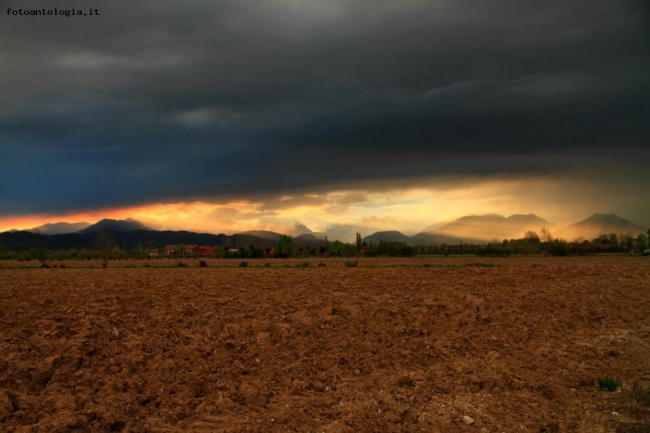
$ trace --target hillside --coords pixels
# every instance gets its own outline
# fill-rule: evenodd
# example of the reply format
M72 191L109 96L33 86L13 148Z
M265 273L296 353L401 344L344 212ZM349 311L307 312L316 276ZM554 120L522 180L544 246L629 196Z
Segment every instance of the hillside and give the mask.
M152 231L154 230L133 219L129 218L130 219L122 220L105 219L76 232L83 235L94 234L104 231L121 232L126 232L138 230L143 230Z
M85 222L76 223L60 222L55 223L48 223L28 230L35 233L39 233L47 235L52 235L74 233L79 231L85 229L92 224Z
M277 241L282 234L271 231L263 230L253 230L237 233L236 235L250 236Z
M539 233L543 227L554 227L555 225L544 219L532 214L525 215L517 214L512 215L507 218L496 214L491 214L487 215L474 215L462 217L457 220L428 231L424 232L433 235L450 239L462 240L464 242L483 242L487 241L520 238L528 231L534 231Z
M631 222L615 214L605 214L597 213L583 220L552 233L554 237L572 241L581 237L588 240L592 240L602 234L608 234L613 233L621 236L621 234L635 236L641 233L646 233L648 229Z
M368 243L391 242L399 242L411 245L413 244L413 238L409 237L398 231L381 231L373 234L362 239Z

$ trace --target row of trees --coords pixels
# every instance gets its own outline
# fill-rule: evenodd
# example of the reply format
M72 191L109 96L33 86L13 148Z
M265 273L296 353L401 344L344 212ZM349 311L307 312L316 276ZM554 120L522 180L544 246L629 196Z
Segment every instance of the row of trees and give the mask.
M337 240L330 244L326 237L320 248L291 248L291 236L283 235L278 242L275 253L275 257L306 256L314 256L321 255L344 257L362 256L369 257L386 256L391 257L395 256L410 257L418 255L452 255L507 256L511 255L544 254L559 256L599 254L606 253L635 253L650 254L648 250L650 243L650 229L647 234L640 233L636 236L611 234L604 234L592 240L578 239L572 242L561 239L554 239L550 231L544 227L540 230L541 236L533 231L526 232L522 238L498 240L483 244L470 244L460 242L456 244L422 245L413 246L400 242L388 242L384 241L368 243L362 240L361 235L357 232L355 244L346 244Z
M226 246L215 246L215 256L227 258L264 258L272 256L277 258L330 256L331 257L356 257L398 256L409 257L420 255L459 255L502 256L527 254L572 255L584 255L604 253L643 253L648 254L650 231L646 234L641 233L636 236L612 234L603 234L592 240L578 239L572 242L554 238L544 227L539 234L532 231L526 232L522 238L498 240L483 244L471 244L460 242L456 244L422 245L414 246L399 242L365 242L357 232L355 244L338 241L331 242L325 237L318 246L305 247L293 245L293 237L281 234L274 248L263 248L253 245L236 249ZM26 251L6 252L0 244L0 258L24 260L38 260L44 263L48 260L77 259L102 259L105 264L108 260L121 259L148 259L152 250L151 245L136 244L129 250L120 248L108 232L102 232L97 237L94 249L77 249L53 252L39 246ZM179 244L177 257L183 257L183 244ZM163 248L158 250L160 258L166 256Z
M470 254L500 256L506 256L514 254L547 254L559 256L574 255L587 255L609 253L619 254L624 253L638 253L646 255L650 255L649 246L650 229L647 234L640 233L636 236L609 234L604 234L590 241L580 238L572 242L561 239L554 239L547 230L541 229L542 237L532 231L526 232L523 238L489 242L481 245L469 244L425 246L417 246L418 254Z

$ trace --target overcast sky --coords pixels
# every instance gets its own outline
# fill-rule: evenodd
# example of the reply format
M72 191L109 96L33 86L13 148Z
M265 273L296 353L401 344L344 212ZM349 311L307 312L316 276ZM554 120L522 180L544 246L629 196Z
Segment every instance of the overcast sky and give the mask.
M558 223L580 220L595 212L613 212L650 227L650 7L643 0L399 0L212 0L137 2L122 0L0 0L0 203L0 228L54 219L98 218L102 215L138 216L168 226L183 216L207 231L291 225L297 221L321 231L331 224L388 225L407 231L469 213L534 213ZM79 8L98 10L100 16L15 16L11 10Z

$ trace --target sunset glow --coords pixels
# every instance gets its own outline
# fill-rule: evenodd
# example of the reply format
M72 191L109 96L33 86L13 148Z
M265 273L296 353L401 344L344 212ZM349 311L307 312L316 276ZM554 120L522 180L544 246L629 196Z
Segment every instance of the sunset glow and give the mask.
M448 222L467 215L499 214L504 216L533 213L559 225L577 220L602 209L594 198L598 197L598 190L602 192L602 185L593 184L590 188L588 180L578 182L563 178L553 179L527 177L523 178L483 179L479 182L450 180L444 182L429 180L429 186L407 187L396 189L377 186L373 189L337 190L319 193L300 193L261 197L255 199L218 202L197 201L193 202L162 203L57 215L35 215L0 219L0 231L12 229L29 229L42 224L61 221L94 223L103 218L118 219L133 218L156 230L186 230L198 232L230 234L252 230L265 230L294 234L299 223L316 233L325 233L334 226L354 226L367 235L375 231L398 230L408 234L416 234L432 224ZM579 189L585 192L583 201L576 201L571 194L562 200L562 195L572 189ZM545 201L542 197L554 197L554 201ZM427 185L427 180L420 180L421 185Z

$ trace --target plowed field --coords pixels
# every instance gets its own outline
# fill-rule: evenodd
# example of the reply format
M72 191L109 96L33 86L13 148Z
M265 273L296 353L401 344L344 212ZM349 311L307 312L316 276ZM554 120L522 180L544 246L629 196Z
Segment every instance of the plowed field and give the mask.
M7 432L121 431L126 432L417 432L610 432L642 431L647 408L644 398L650 378L650 260L642 257L589 257L585 258L439 259L360 260L357 268L345 267L343 260L311 260L309 268L295 268L301 261L251 261L246 268L237 267L238 261L208 261L208 268L199 268L196 259L189 268L161 267L169 261L112 263L105 269L87 262L67 262L65 268L12 268L4 261L0 270L0 428ZM598 377L619 379L623 387L613 392L599 391Z

